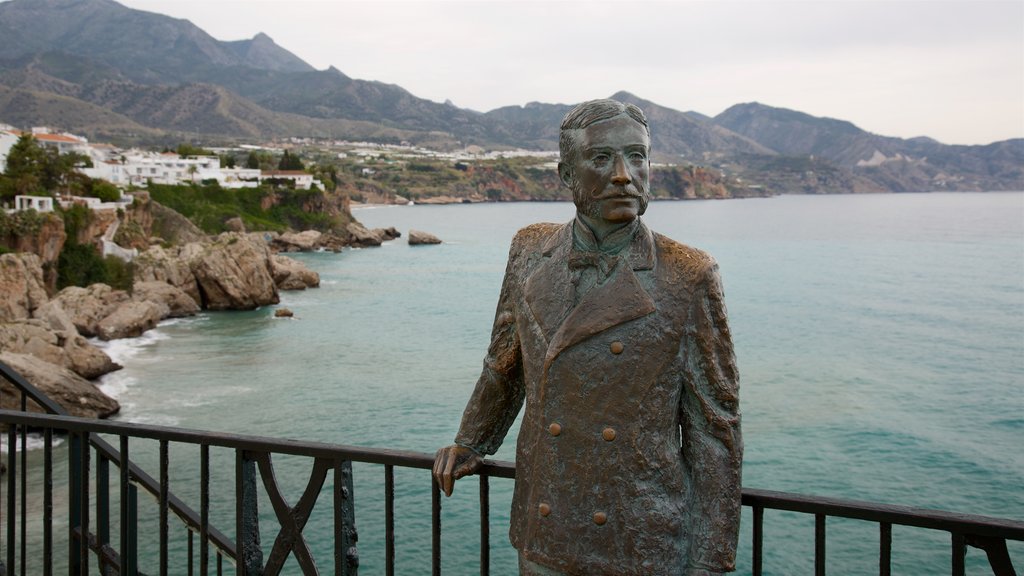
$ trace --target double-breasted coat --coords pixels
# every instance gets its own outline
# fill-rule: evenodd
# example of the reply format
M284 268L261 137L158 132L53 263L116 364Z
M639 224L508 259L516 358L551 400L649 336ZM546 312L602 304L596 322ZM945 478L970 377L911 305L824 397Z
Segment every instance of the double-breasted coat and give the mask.
M580 223L534 225L520 230L513 241L484 368L465 411L455 442L489 455L495 452L525 402L525 411L518 437L510 538L522 557L572 575L680 575L691 569L733 570L740 510L742 440L738 404L738 378L717 266L711 256L652 232L637 219L632 237L617 255L601 257L600 274L586 293L576 294L579 277L569 263L579 258L573 232Z

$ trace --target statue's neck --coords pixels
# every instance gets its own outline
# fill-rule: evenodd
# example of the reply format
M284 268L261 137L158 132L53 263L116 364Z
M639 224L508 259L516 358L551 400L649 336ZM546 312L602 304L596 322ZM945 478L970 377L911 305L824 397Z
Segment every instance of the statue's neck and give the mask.
M632 236L629 231L635 229L639 219L624 223L610 223L602 219L595 219L577 212L577 219L579 223L592 238L586 244L592 243L596 245L591 247L607 253L616 253L625 245Z

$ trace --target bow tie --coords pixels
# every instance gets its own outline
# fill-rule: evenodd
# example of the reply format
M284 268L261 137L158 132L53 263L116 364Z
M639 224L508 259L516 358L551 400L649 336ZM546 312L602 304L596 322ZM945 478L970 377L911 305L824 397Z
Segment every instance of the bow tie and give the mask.
M609 255L601 252L593 251L572 250L569 255L568 260L568 266L570 270L582 270L588 268L594 268L601 271L603 278L606 278L618 263L619 257L615 255Z

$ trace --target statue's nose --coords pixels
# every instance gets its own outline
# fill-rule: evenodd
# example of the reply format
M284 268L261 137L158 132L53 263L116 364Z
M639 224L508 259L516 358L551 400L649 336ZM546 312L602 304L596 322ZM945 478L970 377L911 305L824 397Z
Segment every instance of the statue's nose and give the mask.
M631 179L628 170L627 170L623 156L616 154L613 167L613 172L611 180L613 184L623 186L630 183Z

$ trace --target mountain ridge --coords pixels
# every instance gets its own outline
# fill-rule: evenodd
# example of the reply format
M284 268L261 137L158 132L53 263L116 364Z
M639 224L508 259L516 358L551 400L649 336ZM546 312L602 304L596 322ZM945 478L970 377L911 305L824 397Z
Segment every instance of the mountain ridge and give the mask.
M418 97L398 85L351 78L334 66L318 71L261 32L247 40L219 41L188 21L125 7L113 0L10 0L0 4L0 85L9 90L0 102L0 120L32 125L47 124L88 136L113 132L130 141L132 134L144 134L146 142L162 130L172 136L229 140L317 137L403 141L450 150L472 144L490 148L557 149L559 121L571 105L535 102L478 112ZM660 162L715 166L755 182L771 180L780 191L806 190L818 177L797 172L790 158L808 158L844 191L975 189L1024 189L1024 138L978 146L949 146L927 137L902 139L871 134L844 120L815 117L802 112L755 103L736 104L715 117L663 107L626 91L612 96L642 106L651 122L653 158ZM102 132L100 118L117 119L114 129Z

